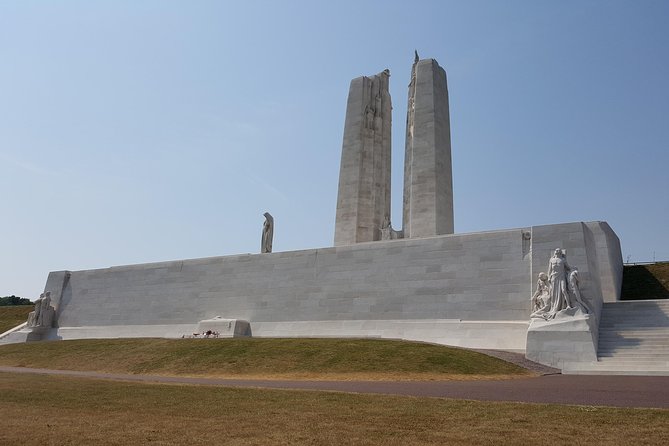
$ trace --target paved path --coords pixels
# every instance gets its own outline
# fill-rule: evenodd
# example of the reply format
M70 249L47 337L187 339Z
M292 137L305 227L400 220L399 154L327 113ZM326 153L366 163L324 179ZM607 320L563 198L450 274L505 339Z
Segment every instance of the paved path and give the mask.
M338 391L344 392L452 398L485 401L502 401L567 404L597 406L669 408L669 377L647 376L615 376L547 375L538 377L506 380L458 381L302 381L221 379L154 376L150 375L134 375L13 367L0 367L0 372L45 374L129 381L262 388Z

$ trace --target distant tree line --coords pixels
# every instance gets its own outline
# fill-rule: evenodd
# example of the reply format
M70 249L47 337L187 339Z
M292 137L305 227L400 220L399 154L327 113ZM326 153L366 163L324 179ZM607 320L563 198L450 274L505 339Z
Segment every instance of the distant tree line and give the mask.
M0 306L26 305L31 305L32 303L29 299L25 298L23 298L13 295L10 296L0 297Z

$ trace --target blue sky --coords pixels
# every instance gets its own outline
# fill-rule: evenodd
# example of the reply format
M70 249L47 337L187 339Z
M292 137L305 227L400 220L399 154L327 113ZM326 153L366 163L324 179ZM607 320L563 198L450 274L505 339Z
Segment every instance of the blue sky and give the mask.
M48 272L259 251L264 211L275 215L274 251L332 246L341 144L348 86L352 78L390 69L393 106L393 224L400 227L404 128L407 88L414 49L424 58L434 58L448 71L453 158L455 231L461 233L575 221L607 220L620 237L626 261L669 260L669 81L669 1L351 1L325 2L297 1L14 1L0 1L0 235L0 295L15 294L35 299L44 286Z

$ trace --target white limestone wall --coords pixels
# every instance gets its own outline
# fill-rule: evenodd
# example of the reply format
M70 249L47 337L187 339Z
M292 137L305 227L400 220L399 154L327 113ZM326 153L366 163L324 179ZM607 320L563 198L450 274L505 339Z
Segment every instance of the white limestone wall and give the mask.
M58 316L58 328L47 336L51 339L71 339L83 337L159 336L174 337L191 332L199 321L217 316L250 321L252 336L342 336L399 338L478 348L524 349L529 321L529 301L538 272L544 270L554 247L565 247L571 265L579 267L584 294L588 299L601 288L598 268L599 248L596 233L586 234L588 226L582 223L565 224L470 234L445 235L430 238L394 240L302 251L220 257L114 267L104 269L50 273L45 291L51 291Z
M492 321L527 319L530 289L529 274L530 262L522 254L521 230L437 237L424 239L377 242L332 248L256 255L243 255L115 267L104 269L72 272L59 303L58 323L62 327L82 326L187 324L220 315L226 318L247 320L251 322L263 322L336 320L453 319Z
M619 239L607 222L588 222L587 226L593 234L596 252L598 253L598 265L603 302L614 302L620 300L623 274L623 262L621 248Z

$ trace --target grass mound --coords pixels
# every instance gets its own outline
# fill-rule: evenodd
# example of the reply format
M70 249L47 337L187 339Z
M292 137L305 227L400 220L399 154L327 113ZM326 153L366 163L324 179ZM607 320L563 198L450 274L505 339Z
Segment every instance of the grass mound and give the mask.
M624 266L621 299L622 300L661 299L669 299L669 262L658 262L658 263L643 265L630 265Z
M28 313L33 310L34 306L30 305L21 305L17 306L0 306L0 333L7 331L26 321L28 316Z
M363 339L140 339L80 340L0 345L0 365L138 374L251 378L366 379L434 379L526 376L532 373L516 365L472 351L414 342Z

